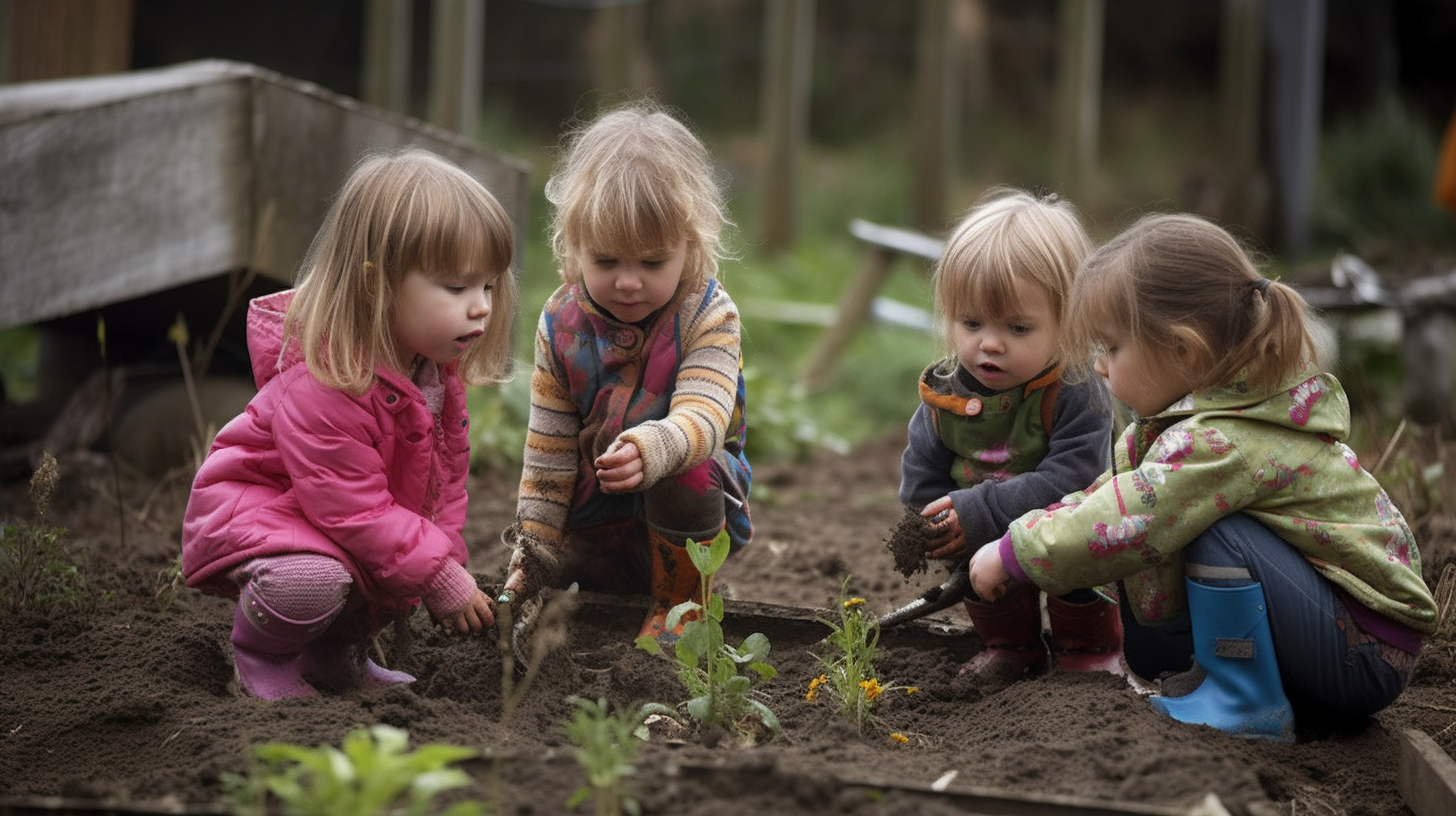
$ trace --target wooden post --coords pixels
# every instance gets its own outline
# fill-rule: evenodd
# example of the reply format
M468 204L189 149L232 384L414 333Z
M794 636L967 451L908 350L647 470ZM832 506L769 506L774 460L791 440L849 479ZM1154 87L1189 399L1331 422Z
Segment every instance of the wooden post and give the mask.
M383 109L406 115L410 114L410 78L412 42L413 0L367 0L365 11L361 100Z
M1325 24L1325 0L1283 0L1267 4L1266 29L1270 46L1269 72L1271 91L1267 104L1271 134L1270 168L1273 177L1276 221L1275 243L1284 252L1296 254L1303 250L1308 239L1308 223L1315 159L1318 151Z
M1224 222L1255 228L1261 235L1264 231L1259 160L1263 67L1262 0L1224 0L1220 57L1220 128L1222 136L1220 216Z
M482 59L485 17L484 0L434 0L428 121L475 139L479 129L479 116L482 81Z
M646 41L647 16L645 2L627 2L601 6L593 13L589 44L592 59L593 87L599 91L616 92L639 89L647 85L649 70L647 59L649 51Z
M918 229L931 233L942 233L947 213L948 189L956 168L954 158L960 112L961 61L956 47L955 7L961 0L923 0L918 6L917 57L914 104L912 223Z
M953 10L953 24L957 31L955 45L960 54L962 77L958 82L962 87L966 119L973 123L979 122L989 104L991 79L990 56L990 12L987 6L987 0L963 0Z
M807 133L810 83L812 64L814 0L776 0L765 4L765 62L762 77L762 98L761 121L764 158L762 165L763 202L760 227L763 249L771 254L787 249L795 241L799 158Z
M1105 9L1103 0L1060 0L1058 15L1057 78L1057 110L1055 144L1057 180L1072 201L1085 210L1093 205L1096 192L1096 178Z
M0 35L7 41L0 48L0 82L18 82L121 72L131 68L131 44L134 15L134 0L5 0L0 6Z
M801 373L800 382L804 390L811 393L820 390L834 379L836 362L861 325L868 319L876 296L890 273L897 251L882 247L874 247L867 250L863 264L842 296L835 321L818 339Z
M909 230L884 226L856 219L850 222L850 232L865 244L867 251L863 264L842 295L833 323L817 340L800 375L800 386L807 392L819 391L834 378L836 363L853 336L874 311L876 296L891 272L896 258L902 254L925 261L937 260L943 249L943 243L938 239Z

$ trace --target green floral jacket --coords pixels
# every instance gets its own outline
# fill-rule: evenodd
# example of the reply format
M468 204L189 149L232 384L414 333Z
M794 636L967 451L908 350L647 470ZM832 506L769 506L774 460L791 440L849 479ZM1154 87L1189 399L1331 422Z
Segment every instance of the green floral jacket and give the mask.
M1138 620L1148 624L1173 618L1187 608L1181 550L1216 520L1239 511L1259 521L1301 552L1325 576L1365 606L1423 633L1435 631L1436 603L1422 577L1419 552L1409 525L1373 476L1361 467L1353 451L1343 442L1350 429L1348 398L1336 378L1310 369L1273 394L1252 394L1241 379L1231 387L1186 395L1163 412L1127 426L1115 448L1113 467L1085 491L1065 496L1060 504L1023 515L1009 527L1007 541L1017 563L1009 566L1052 595L1121 580Z

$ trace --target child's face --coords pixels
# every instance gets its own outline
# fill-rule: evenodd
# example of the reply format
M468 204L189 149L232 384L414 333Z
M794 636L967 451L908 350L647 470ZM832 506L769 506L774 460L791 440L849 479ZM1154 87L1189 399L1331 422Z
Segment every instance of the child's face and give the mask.
M1113 334L1103 337L1104 351L1098 357L1094 365L1095 370L1106 379L1113 395L1128 406L1141 418L1155 415L1189 392L1188 381L1170 355L1148 347L1125 336Z
M984 386L995 391L1002 391L1022 385L1047 368L1057 350L1059 322L1046 293L1038 287L1025 285L1018 292L1018 306L1014 314L999 316L976 314L962 314L954 323L951 339L960 364Z
M418 355L442 364L458 357L474 342L479 341L492 306L492 289L499 273L467 271L444 277L435 277L416 271L408 274L399 285L393 313L393 331L400 360L406 365Z
M686 256L686 240L675 246L638 254L621 253L608 250L586 249L583 253L583 281L591 298L618 320L627 323L635 323L644 319L668 303L674 295L682 277Z

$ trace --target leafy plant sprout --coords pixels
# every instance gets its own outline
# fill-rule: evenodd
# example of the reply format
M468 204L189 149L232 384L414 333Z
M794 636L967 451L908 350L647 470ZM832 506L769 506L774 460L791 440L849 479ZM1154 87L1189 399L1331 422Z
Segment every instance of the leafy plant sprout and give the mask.
M836 700L842 713L855 727L857 732L862 734L866 725L879 723L871 709L886 692L901 691L913 695L919 688L880 683L875 663L878 653L880 630L878 620L864 612L864 598L846 596L850 578L846 576L839 598L839 622L820 619L831 631L824 641L834 647L830 655L813 654L825 671L810 681L805 697L807 702L817 702L820 694L826 692ZM892 739L903 744L908 741L903 734L891 734Z
M313 749L286 743L270 743L254 748L254 765L246 777L228 773L221 781L237 816L263 816L274 811L269 809L270 799L276 799L289 816L423 816L434 811L434 799L439 794L469 784L468 774L451 765L478 755L473 749L440 744L426 745L409 752L407 731L380 724L347 733L339 748L325 745ZM486 812L482 803L470 800L455 803L443 811L444 816L477 816Z
M723 634L724 604L722 597L711 590L713 577L726 560L730 547L728 534L723 530L709 543L686 541L687 552L700 575L700 595L706 602L702 604L691 600L675 605L668 613L666 625L670 630L683 622L683 633L673 646L679 679L690 697L681 707L702 727L722 727L751 742L756 726L762 726L774 735L780 730L777 716L754 693L754 681L767 682L778 674L767 661L771 646L767 637L761 633L750 634L738 648L727 644ZM636 640L637 647L655 655L665 655L661 646L651 635Z
M30 482L30 497L37 514L36 523L30 524L5 522L0 528L0 612L14 613L23 610L46 610L56 608L87 610L95 600L90 594L87 579L60 542L65 530L51 526L49 519L50 500L59 481L59 465L51 454L45 453Z
M623 813L640 816L641 806L628 789L627 778L636 772L634 763L643 739L644 721L663 707L658 704L647 704L631 708L617 707L614 711L605 698L594 700L574 696L566 698L576 707L566 727L569 739L576 748L575 755L587 778L587 784L573 793L566 803L566 807L574 809L591 796L594 816L618 816Z

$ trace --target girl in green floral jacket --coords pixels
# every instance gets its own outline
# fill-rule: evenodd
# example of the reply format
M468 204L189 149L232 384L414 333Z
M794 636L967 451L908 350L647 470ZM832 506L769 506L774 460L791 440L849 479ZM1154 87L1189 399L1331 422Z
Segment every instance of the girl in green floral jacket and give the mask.
M1344 442L1350 430L1349 402L1337 379L1313 366L1318 355L1304 301L1294 289L1261 276L1239 243L1225 230L1194 215L1147 215L1089 257L1075 279L1065 336L1072 349L1099 348L1096 370L1137 417L1116 444L1113 467L1084 492L1018 518L1000 540L981 546L969 566L977 595L991 601L1030 581L1050 594L1119 581L1126 662L1135 675L1162 680L1153 707L1177 720L1211 726L1239 736L1293 741L1295 717L1366 717L1392 703L1408 684L1423 637L1436 629L1436 604L1423 578L1417 543L1400 511Z

